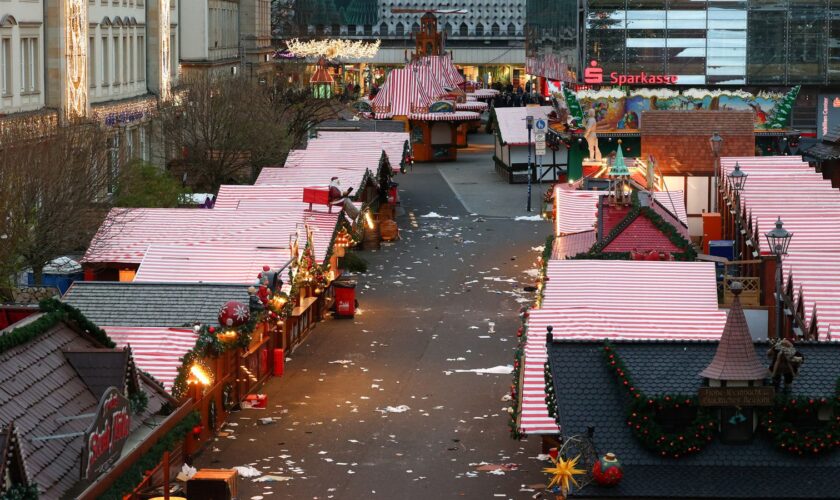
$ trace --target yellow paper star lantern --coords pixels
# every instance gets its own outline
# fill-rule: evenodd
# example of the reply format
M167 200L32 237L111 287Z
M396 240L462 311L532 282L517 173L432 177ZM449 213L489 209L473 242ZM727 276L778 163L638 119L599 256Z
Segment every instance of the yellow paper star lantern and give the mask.
M583 474L584 470L575 468L581 456L579 455L571 459L565 459L561 457L555 458L551 458L554 467L543 468L543 472L552 476L547 488L550 489L556 485L560 487L564 494L569 492L571 483L575 486L579 486L574 476Z

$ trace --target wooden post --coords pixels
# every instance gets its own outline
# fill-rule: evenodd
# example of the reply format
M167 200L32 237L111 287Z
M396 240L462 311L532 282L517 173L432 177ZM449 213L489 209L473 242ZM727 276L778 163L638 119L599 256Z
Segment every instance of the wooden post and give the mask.
M164 500L169 500L170 496L169 493L170 471L170 461L169 450L164 451L163 458L163 472L164 494Z
M762 260L760 278L761 276L762 304L766 306L768 311L768 338L777 338L777 334L775 325L776 311L775 287L776 265L776 260L771 256L770 258L764 257Z

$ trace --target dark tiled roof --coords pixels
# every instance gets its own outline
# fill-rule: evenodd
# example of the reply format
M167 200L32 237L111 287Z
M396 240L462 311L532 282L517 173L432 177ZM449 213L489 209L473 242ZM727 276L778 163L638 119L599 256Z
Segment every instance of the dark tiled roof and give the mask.
M32 437L84 432L91 422L86 419L77 419L60 422L58 418L95 412L99 401L64 356L63 350L83 350L102 347L60 322L31 341L0 353L0 428L14 421L22 440L21 446L30 478L38 485L41 498L64 498L79 480L82 437L41 441L32 441ZM132 432L142 425L144 419L160 410L165 400L154 388L143 387L149 397L149 402L145 415L131 419Z
M156 326L177 327L198 322L212 324L217 323L219 307L232 300L248 303L247 287L242 285L212 284L154 283L88 282L75 282L62 299L77 308L92 321L101 326L124 326L151 327Z
M711 379L733 381L740 381L759 380L768 376L768 368L761 363L757 354L738 295L736 295L733 303L727 315L726 323L714 357L710 364L701 372L701 376Z
M813 145L803 151L805 155L821 160L832 160L840 158L840 144L821 142Z
M357 121L349 120L328 120L318 124L316 128L321 129L333 129L338 128L351 130L364 131L393 132L405 132L404 123L391 120L361 120Z
M108 388L113 386L122 391L125 386L125 378L127 370L128 352L123 350L103 349L93 350L68 350L63 353L70 364L97 400L101 397Z
M607 370L601 354L602 342L555 341L549 348L549 358L553 375L561 426L564 434L570 435L584 433L588 426L593 426L596 449L599 453L614 452L625 467L625 477L615 490L589 486L575 496L654 498L837 498L837 487L831 480L840 470L840 452L817 458L799 458L776 450L768 439L759 436L749 445L729 446L714 442L700 453L677 460L661 458L642 447L626 426L626 399ZM613 341L614 349L621 356L638 387L647 394L680 393L695 394L701 383L699 373L713 358L717 342L657 341L653 342ZM806 360L794 384L793 393L814 396L833 396L835 379L840 373L840 344L798 344ZM768 347L767 343L756 343L756 355L763 357ZM779 481L781 470L791 480Z

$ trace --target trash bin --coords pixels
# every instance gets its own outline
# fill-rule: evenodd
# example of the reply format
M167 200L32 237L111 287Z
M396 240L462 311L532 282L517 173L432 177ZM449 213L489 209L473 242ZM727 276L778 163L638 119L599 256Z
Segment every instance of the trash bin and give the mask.
M356 303L355 294L356 282L351 280L342 280L333 282L335 301L335 317L353 318L355 314Z

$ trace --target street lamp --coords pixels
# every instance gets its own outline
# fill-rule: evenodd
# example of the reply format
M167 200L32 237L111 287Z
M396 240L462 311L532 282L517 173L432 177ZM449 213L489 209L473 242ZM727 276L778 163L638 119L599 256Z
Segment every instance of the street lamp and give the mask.
M742 171L738 162L736 162L734 169L727 175L733 194L734 200L728 200L733 202L735 219L737 223L734 233L735 241L735 248L736 252L740 252L739 239L739 233L743 232L743 223L740 217L741 213L740 200L740 193L743 189L748 176L748 174Z
M532 178L531 157L531 133L533 128L534 122L534 116L529 114L530 115L526 115L526 126L528 133L528 142L527 146L528 150L528 164L527 168L528 178L528 190L527 211L530 212L532 211L532 183L531 176Z
M781 335L782 323L782 294L781 290L782 286L782 256L786 254L793 235L794 234L784 229L780 216L775 223L775 228L765 234L771 253L776 257L776 288L775 292L776 300L776 339L783 338Z
M709 141L711 150L714 156L715 161L714 166L714 185L715 195L713 198L712 212L717 212L718 184L718 175L720 154L723 138L715 131Z

